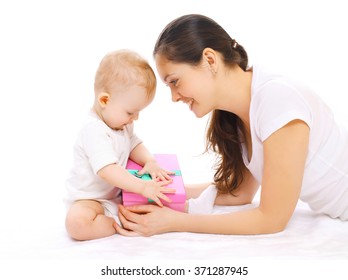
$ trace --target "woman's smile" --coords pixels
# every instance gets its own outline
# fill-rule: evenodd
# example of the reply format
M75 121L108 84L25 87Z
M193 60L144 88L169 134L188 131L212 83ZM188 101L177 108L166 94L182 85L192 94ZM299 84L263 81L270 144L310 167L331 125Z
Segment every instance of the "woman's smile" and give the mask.
M182 102L188 105L190 110L192 111L192 108L194 100L195 99L191 98L187 100L182 100Z

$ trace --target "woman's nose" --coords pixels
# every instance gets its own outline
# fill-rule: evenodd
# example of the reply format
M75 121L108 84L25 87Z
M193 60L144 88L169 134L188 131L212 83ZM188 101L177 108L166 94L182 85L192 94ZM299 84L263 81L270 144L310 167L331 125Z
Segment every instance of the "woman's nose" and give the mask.
M171 90L172 100L174 102L178 102L180 100L181 96L176 90Z

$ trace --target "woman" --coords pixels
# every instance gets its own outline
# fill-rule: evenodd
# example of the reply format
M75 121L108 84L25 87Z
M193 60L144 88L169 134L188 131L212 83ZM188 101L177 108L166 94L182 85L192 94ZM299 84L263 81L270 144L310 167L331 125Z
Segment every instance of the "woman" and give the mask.
M306 201L313 211L326 214L333 218L348 220L348 132L335 123L332 113L319 97L303 85L284 77L268 73L258 66L248 67L248 58L245 49L228 35L225 30L210 18L200 15L185 15L168 24L159 37L154 49L154 56L158 72L162 80L170 87L173 101L186 102L197 117L202 117L211 112L210 126L207 132L207 148L219 154L214 181L217 190L216 205L238 205L251 203L260 185L261 193L259 206L254 208L232 213L213 215L185 213L176 212L167 208L160 208L153 205L134 206L127 209L121 206L119 216L124 228L117 227L118 233L129 236L140 235L150 235L172 231L182 231L224 234L265 234L283 231L291 218L299 199Z

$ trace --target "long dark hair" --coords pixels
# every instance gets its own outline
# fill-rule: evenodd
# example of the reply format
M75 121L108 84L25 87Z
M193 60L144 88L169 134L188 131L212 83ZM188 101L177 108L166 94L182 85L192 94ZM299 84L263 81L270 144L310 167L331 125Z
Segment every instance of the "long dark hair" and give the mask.
M201 62L203 50L208 47L213 49L221 54L226 65L232 67L237 65L246 72L248 65L248 57L245 49L229 36L229 35L222 27L213 20L206 16L195 14L188 14L180 17L174 20L167 25L159 36L154 48L153 55L160 55L173 62L197 65ZM216 171L214 177L214 181L220 193L232 193L240 185L243 180L243 175L246 168L243 161L241 149L241 143L245 138L245 129L241 120L238 116L230 112L219 110L214 110L210 119L206 137L207 141L206 147L206 151L212 150L220 156L216 164Z

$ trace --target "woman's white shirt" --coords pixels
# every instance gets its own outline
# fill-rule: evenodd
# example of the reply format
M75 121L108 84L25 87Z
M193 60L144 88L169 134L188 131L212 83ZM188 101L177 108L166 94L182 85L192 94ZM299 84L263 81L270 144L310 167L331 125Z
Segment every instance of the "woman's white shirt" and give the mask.
M327 214L334 218L338 217L344 220L348 220L348 131L336 122L332 112L319 96L310 89L297 81L282 76L268 73L256 64L253 68L250 113L250 124L252 143L252 156L249 163L246 149L243 144L243 158L244 162L255 178L261 183L263 170L263 142L272 134L293 120L302 120L309 126L310 130L309 146L301 192L300 199L307 203L314 211Z

